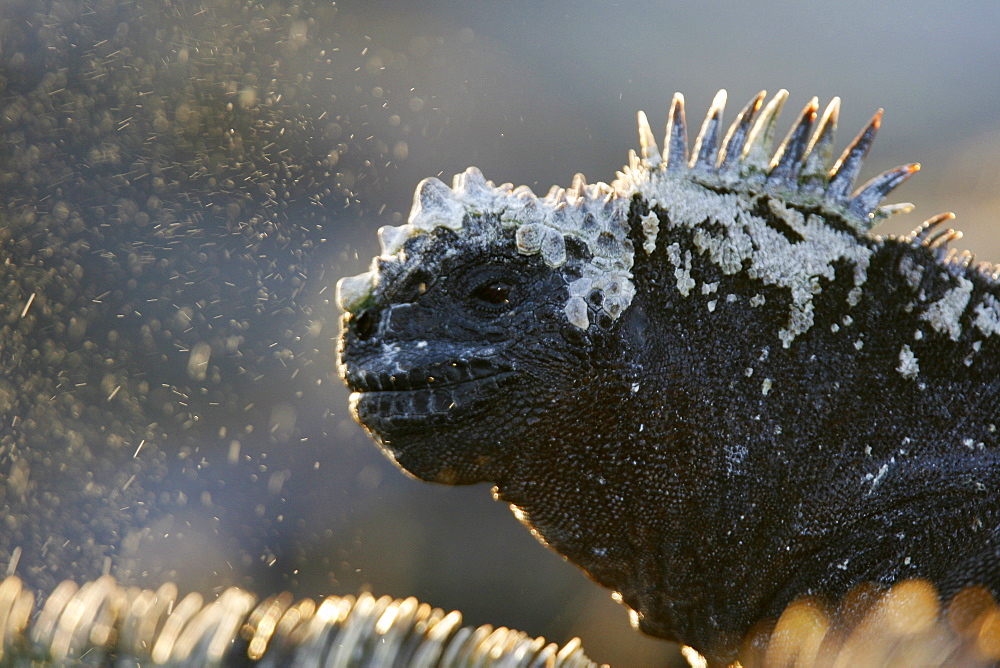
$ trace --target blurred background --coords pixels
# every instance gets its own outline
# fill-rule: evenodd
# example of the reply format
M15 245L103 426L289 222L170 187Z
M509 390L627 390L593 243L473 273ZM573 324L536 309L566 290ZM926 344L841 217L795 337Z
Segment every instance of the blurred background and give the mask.
M332 301L335 279L364 270L376 250L376 227L405 220L416 181L478 165L490 180L530 184L539 194L583 171L590 180L611 180L635 142L635 111L642 108L662 128L672 92L683 91L694 128L719 87L730 91L729 119L759 89L792 91L781 132L811 96L844 98L839 146L844 146L879 106L887 113L863 177L917 159L925 168L894 195L919 209L878 231L903 233L938 211L954 210L968 246L982 259L1000 259L1000 109L999 4L987 2L737 2L541 1L313 2L230 0L0 0L0 569L16 572L42 597L62 578L90 579L109 571L126 583L152 587L168 579L206 594L235 583L263 596L288 589L301 598L370 590L462 610L468 623L506 625L562 642L578 634L591 658L623 666L681 665L674 645L638 636L606 592L532 539L485 487L445 488L411 481L385 460L351 419L334 363L340 316Z

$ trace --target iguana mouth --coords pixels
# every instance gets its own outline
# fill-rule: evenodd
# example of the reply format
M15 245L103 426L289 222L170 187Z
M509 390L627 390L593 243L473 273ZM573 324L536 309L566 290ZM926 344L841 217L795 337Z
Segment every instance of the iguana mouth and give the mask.
M474 383L506 374L511 371L509 366L481 358L474 358L470 360L460 360L432 363L422 367L391 372L365 369L350 370L346 376L346 381L352 392L369 393L403 393L419 391L452 389L463 384Z
M349 401L359 421L375 431L382 431L446 416L454 416L455 412L489 396L505 380L516 375L509 366L479 358L436 363L405 371L390 372L360 369L347 375L347 382L353 393Z

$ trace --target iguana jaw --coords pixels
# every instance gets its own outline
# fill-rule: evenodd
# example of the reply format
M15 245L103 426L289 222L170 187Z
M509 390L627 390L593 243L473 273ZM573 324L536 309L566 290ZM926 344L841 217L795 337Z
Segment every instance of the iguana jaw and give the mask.
M345 374L346 382L351 390L350 407L355 418L384 443L394 442L401 432L411 433L415 430L432 429L459 418L465 412L475 410L491 397L501 385L516 375L509 365L482 357L463 357L453 360L422 363L404 369L397 365L392 369L364 363L350 365L350 372Z

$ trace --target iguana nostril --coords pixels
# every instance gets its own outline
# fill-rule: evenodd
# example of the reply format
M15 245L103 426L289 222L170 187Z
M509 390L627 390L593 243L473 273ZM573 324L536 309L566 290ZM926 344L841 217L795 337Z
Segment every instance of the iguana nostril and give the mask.
M378 318L378 310L373 308L367 308L351 320L352 328L359 339L365 340L371 337L377 332Z

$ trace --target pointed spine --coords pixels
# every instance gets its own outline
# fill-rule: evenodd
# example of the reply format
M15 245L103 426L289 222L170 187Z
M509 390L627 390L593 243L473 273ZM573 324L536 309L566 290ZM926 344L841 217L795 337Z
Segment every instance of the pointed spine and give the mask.
M694 172L715 172L718 159L719 145L721 137L722 123L722 117L727 99L727 92L723 89L717 93L702 125L695 142L691 167Z
M737 116L727 133L720 150L719 172L723 174L730 173L736 170L741 160L744 146L751 127L766 95L766 91L762 90L756 96L747 103Z
M975 259L975 255L971 251L967 250L964 250L958 255L957 262L962 269L967 269L971 266Z
M946 248L948 243L955 240L961 239L964 234L960 231L950 228L931 236L924 244L927 248L935 249L939 248L942 249Z
M906 202L901 202L877 207L871 216L874 223L880 222L898 214L904 214L912 212L915 207L912 203Z
M743 150L743 169L740 171L748 175L753 174L762 175L767 171L770 160L770 150L773 142L774 130L778 116L788 96L788 90L780 89L767 105L755 123L748 136L746 145Z
M671 172L681 171L688 165L688 145L684 106L684 96L680 93L675 93L672 100L664 142L665 146L663 159L666 164L666 171Z
M913 243L920 245L927 245L929 238L935 233L935 229L943 223L955 219L955 214L951 212L943 212L928 219L907 235L912 239Z
M875 212L877 206L887 194L920 169L919 163L913 163L889 170L873 178L861 187L850 200L847 205L848 210L864 220L869 220L872 227L877 222Z
M645 112L639 111L637 115L638 119L638 132L642 159L647 162L650 166L655 168L660 162L660 153L655 138L651 129Z
M628 156L628 168L630 171L634 171L638 168L639 164L639 158L634 149L629 149Z
M806 152L800 179L800 192L810 195L822 195L826 188L829 178L829 167L832 156L834 140L839 118L841 101L840 97L834 97L825 110L822 117L813 134Z
M826 191L826 198L838 204L844 204L871 145L880 126L883 110L879 109L865 128L848 147L834 166L830 174L830 181Z
M767 184L773 188L794 190L797 184L798 176L803 165L803 159L818 108L818 99L814 96L805 107L779 147L771 161Z

